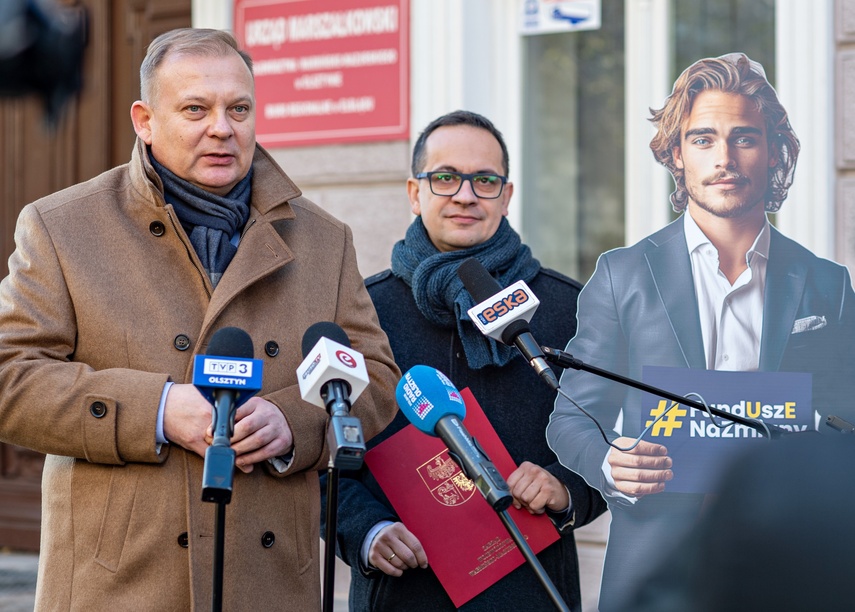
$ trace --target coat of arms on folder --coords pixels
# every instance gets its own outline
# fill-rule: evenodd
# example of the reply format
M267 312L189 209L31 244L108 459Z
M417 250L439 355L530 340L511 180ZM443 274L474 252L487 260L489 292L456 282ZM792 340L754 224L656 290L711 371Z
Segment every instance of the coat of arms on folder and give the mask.
M419 538L427 554L430 566L456 606L460 606L524 563L524 558L499 517L450 456L443 442L419 431L412 424L407 426L366 453L365 462L389 499L402 522ZM505 479L517 467L469 389L461 390L466 408L465 427L481 446ZM560 538L550 518L510 507L508 512L536 554Z

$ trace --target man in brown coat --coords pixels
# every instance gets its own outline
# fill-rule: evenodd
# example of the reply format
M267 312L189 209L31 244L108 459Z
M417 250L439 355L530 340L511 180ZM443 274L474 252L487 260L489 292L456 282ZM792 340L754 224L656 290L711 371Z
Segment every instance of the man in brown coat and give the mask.
M167 33L152 42L141 70L142 97L130 111L138 139L129 163L27 206L19 217L9 275L0 285L0 440L46 452L37 610L183 610L211 608L215 505L201 501L203 457L210 440L211 406L192 385L193 355L205 352L215 330L231 325L247 330L264 365L262 391L238 409L231 445L237 455L233 494L226 513L223 606L227 610L311 609L320 607L318 469L326 465L326 411L301 400L295 370L302 359L300 344L305 329L317 321L337 322L366 359L371 384L352 406L367 438L382 430L395 414L394 387L400 375L357 268L350 229L308 201L254 138L255 103L251 61L225 32L188 29Z

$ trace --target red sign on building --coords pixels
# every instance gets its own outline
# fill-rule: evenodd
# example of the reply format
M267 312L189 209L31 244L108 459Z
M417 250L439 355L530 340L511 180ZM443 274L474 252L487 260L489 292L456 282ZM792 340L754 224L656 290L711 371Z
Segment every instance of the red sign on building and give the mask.
M409 139L409 0L235 0L235 33L240 45L253 57L256 91L256 126L258 142L266 147Z

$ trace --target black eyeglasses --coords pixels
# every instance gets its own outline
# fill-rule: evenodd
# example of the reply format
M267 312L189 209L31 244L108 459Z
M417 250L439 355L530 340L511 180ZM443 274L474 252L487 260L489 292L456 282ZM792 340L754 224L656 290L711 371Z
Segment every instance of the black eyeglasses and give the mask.
M416 175L416 179L428 178L432 194L439 196L455 196L461 188L464 181L469 181L476 196L486 199L494 199L500 197L504 186L508 179L504 176L493 174L469 174L444 171L436 171L432 172L423 172Z

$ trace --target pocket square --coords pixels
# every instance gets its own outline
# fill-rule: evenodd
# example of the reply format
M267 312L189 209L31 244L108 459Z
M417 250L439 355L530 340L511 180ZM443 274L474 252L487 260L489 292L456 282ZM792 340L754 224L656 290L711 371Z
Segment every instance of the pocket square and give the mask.
M827 321L825 316L814 316L816 315L797 319L794 323L791 334L794 334L821 329L827 325Z

